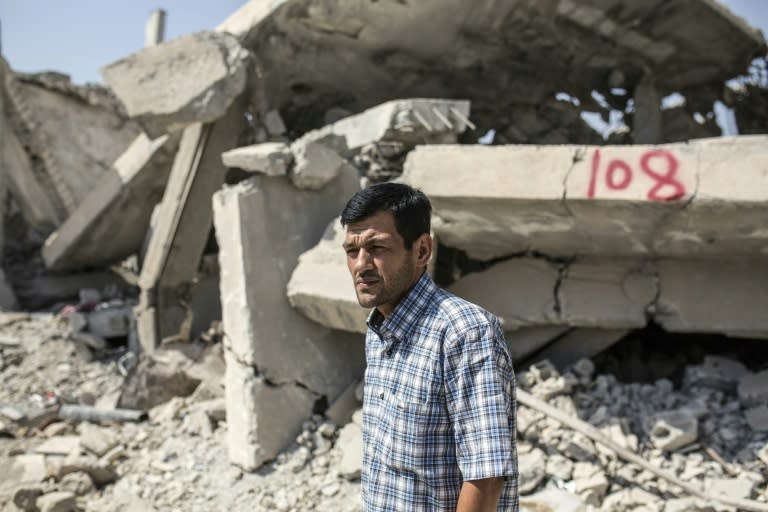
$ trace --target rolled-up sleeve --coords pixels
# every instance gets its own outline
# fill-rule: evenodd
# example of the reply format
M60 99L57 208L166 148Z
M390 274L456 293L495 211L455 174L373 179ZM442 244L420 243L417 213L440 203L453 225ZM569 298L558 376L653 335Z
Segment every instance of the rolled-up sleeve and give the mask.
M444 378L448 412L453 424L456 444L456 455L459 468L465 481L496 477L517 478L518 473L516 452L515 401L515 377L501 328L496 321L468 328L445 345Z

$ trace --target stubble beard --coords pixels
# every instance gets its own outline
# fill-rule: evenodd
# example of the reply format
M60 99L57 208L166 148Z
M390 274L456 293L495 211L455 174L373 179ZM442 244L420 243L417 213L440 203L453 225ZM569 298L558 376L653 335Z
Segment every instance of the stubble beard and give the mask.
M411 287L415 272L415 267L409 262L393 276L391 280L385 281L378 275L380 291L374 295L362 293L355 287L358 303L365 308L372 308L377 307L383 304L399 302Z

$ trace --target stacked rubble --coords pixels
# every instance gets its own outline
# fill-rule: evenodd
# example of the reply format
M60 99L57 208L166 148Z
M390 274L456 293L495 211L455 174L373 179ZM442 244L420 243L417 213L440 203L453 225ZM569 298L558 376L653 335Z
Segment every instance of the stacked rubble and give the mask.
M76 407L109 410L106 402L136 397L135 370L124 372L126 364L107 357L108 352L78 343L68 326L50 316L6 314L0 324L0 378L9 385L0 389L0 462L11 470L0 484L0 508L4 510L142 510L361 510L359 482L362 447L359 411L337 424L318 414L305 421L283 451L256 473L245 473L230 463L226 439L230 435L224 397L225 365L220 345L187 344L161 350L139 364L152 366L152 379L145 379L143 403L129 404L146 410L148 419L142 422L63 417L62 411ZM706 495L751 501L752 507L768 506L768 424L749 411L768 408L766 370L754 371L748 365L765 363L711 355L686 366L681 381L621 382L614 375L598 372L593 361L581 360L562 372L546 361L517 372L520 391L552 405L567 417L590 424L619 447L640 455L645 463L662 469L684 484L698 486ZM540 510L546 503L558 510L595 510L712 511L715 499L697 500L644 467L624 461L619 453L520 401L517 424L522 510ZM351 410L359 407L360 389L352 389ZM172 384L184 379L191 384L183 388ZM626 366L645 363L623 359ZM717 510L736 510L719 505Z

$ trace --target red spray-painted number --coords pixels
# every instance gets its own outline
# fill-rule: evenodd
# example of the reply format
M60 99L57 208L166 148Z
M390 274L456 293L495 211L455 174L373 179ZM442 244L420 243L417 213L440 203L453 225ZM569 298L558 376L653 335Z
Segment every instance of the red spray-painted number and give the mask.
M640 170L654 181L653 186L648 190L647 199L654 201L668 201L680 199L685 196L686 192L684 185L675 178L679 167L679 160L667 150L652 150L644 153L640 159ZM633 183L634 175L632 167L625 161L621 159L613 159L606 165L604 179L606 187L610 190L625 190ZM592 160L591 171L587 197L591 199L595 197L600 171L601 154L599 149L595 149ZM660 162L658 166L652 162Z

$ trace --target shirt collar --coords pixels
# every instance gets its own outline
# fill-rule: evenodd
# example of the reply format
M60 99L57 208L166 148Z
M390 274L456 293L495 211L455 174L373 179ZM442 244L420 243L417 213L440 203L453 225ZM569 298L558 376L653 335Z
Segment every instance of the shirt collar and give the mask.
M394 309L389 317L385 317L375 308L371 311L366 325L380 335L388 330L398 342L406 341L410 330L414 325L414 321L425 308L437 288L426 270L405 297Z

